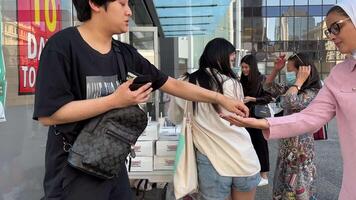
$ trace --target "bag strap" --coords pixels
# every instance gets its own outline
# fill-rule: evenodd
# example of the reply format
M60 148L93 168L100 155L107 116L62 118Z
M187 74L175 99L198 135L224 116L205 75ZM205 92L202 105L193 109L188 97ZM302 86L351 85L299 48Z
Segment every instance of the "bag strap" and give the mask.
M118 68L120 75L120 80L123 82L127 81L126 80L127 68L125 64L124 63L123 57L122 55L122 51L120 50L119 43L118 41L113 41L112 44L113 49L115 53L115 55L117 62Z
M186 100L185 106L184 109L184 117L188 118L189 120L193 111L193 107L192 109L193 102Z

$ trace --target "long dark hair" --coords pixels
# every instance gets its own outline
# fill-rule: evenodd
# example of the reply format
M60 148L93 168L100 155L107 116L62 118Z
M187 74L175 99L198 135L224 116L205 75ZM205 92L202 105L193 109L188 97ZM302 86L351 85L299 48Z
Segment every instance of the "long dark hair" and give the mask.
M222 75L224 75L233 79L237 80L236 74L232 71L229 56L235 52L235 48L230 42L225 39L221 38L216 38L208 42L208 43L205 47L203 52L199 60L199 69L191 74L186 74L190 82L206 89L215 91L223 94L223 83L224 81ZM214 110L219 113L220 109L217 104L213 104ZM196 102L194 102L193 105L194 111L196 106Z
M240 80L243 87L244 94L245 96L249 96L256 97L259 87L259 78L261 75L260 71L259 73L256 57L253 55L247 55L242 58L240 64L244 63L248 65L250 70L248 76L245 76L242 72L241 74L241 78Z
M321 83L318 71L313 62L312 63L307 54L299 53L298 53L293 55L288 58L288 61L293 61L295 67L299 70L300 66L306 66L310 65L311 66L311 70L310 74L308 78L303 84L301 87L301 91L299 92L303 92L306 89L312 89L310 88L320 89L321 87Z

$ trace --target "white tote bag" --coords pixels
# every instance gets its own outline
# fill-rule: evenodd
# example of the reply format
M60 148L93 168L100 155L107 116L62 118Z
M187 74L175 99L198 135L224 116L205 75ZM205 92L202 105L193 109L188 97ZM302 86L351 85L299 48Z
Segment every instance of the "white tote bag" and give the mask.
M173 182L174 186L174 193L177 200L189 194L196 192L198 187L198 180L196 159L193 141L191 115L192 111L191 106L192 103L187 101L185 106L184 115L181 132L177 149L175 161L174 176Z

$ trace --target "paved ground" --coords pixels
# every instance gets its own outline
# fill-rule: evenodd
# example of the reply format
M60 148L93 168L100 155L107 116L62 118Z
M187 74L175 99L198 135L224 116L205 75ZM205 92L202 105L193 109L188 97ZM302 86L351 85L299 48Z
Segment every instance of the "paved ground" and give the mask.
M317 141L315 142L317 173L318 173L317 180L317 199L322 200L337 200L337 199L341 184L342 170L342 160L340 154L340 150L336 128L336 123L334 119L329 125L329 139L326 141ZM277 141L269 141L270 157L271 166L270 181L270 185L262 187L258 187L257 191L256 200L271 200L272 187L272 182L273 172L275 167L276 155L278 147ZM144 199L151 200L157 200L161 199L161 190L156 190L149 192L147 192ZM135 199L143 199L139 197Z
M317 173L317 198L320 200L337 200L338 194L340 189L342 177L342 162L339 145L338 137L336 127L336 120L333 120L329 125L329 129L328 133L329 139L326 141L316 141L315 144L316 157ZM277 141L271 141L269 144L270 154L271 167L270 180L271 184L274 170L277 153L278 146ZM263 187L259 187L257 191L256 200L271 200L272 186L270 183L268 186Z

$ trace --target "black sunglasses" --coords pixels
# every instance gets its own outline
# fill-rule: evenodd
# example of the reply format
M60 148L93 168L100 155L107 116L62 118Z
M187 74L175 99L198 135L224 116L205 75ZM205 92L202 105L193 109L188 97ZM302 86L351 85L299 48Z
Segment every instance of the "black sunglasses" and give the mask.
M340 20L330 25L330 27L325 30L324 33L326 36L327 37L329 38L331 34L336 35L338 35L340 33L341 27L340 25L345 22L351 19L349 18L345 18L347 19Z

